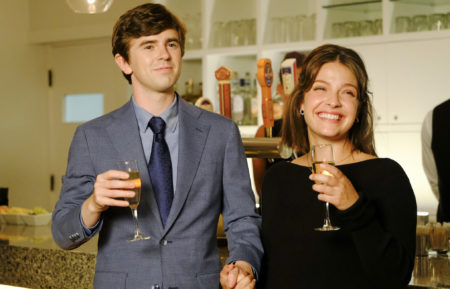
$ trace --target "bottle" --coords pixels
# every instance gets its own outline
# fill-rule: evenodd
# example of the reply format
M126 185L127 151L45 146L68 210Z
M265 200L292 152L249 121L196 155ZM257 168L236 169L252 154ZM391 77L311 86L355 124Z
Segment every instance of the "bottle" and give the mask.
M251 105L251 81L250 74L251 73L247 72L245 73L244 84L242 89L242 93L244 101L244 125L250 125L252 124Z
M194 94L194 85L193 80L194 79L190 78L185 82L185 94L183 95L182 96L183 99L192 104L195 104L196 100L200 97L199 96L198 94Z
M283 115L283 113L285 101L284 97L279 94L280 93L275 93L275 95L273 97L273 114L274 120L277 119L281 119Z
M235 124L241 125L243 124L244 112L244 100L242 95L240 81L237 73L235 73L231 80L231 87L232 109L232 119L237 123Z
M250 90L251 114L251 119L250 124L253 125L257 125L258 121L258 113L259 109L257 97L257 89L256 78L253 78L252 85Z

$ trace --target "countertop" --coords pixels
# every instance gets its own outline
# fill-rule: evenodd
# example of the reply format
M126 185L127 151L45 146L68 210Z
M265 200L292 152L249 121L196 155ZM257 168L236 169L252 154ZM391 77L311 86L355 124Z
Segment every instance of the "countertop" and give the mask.
M68 251L60 249L53 241L50 225L46 226L28 226L0 224L0 284L4 284L34 288L62 288L67 289L92 288L95 266L97 241L95 238L76 249ZM413 277L410 282L409 288L450 288L450 259L448 255L439 256L435 254L424 257L416 257ZM219 245L222 263L228 254L224 240L220 240Z
M12 285L35 289L42 288L60 288L69 289L92 288L95 267L96 255L96 240L85 244L79 248L69 251L62 250L55 244L52 238L50 226L33 226L11 225L0 224L0 284Z
M52 237L50 225L42 226L32 226L0 224L0 284L10 285L36 289L45 288L60 289L92 289L95 268L97 248L97 237L84 244L78 248L71 250L63 250L57 246ZM228 256L228 251L226 247L226 240L219 238L218 243L222 264Z

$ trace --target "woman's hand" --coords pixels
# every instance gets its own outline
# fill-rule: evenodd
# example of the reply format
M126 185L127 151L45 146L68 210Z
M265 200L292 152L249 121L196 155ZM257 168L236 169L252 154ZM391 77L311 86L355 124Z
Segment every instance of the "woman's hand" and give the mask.
M328 164L320 164L321 171L326 171L331 175L325 174L311 174L309 178L316 183L312 187L313 190L319 192L318 199L325 202L328 202L333 205L340 210L345 210L352 206L359 198L359 196L349 179L336 167Z

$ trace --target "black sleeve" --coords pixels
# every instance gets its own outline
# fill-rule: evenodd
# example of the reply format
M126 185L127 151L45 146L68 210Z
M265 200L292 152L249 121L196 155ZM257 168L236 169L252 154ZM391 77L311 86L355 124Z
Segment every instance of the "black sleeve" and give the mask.
M414 264L416 219L417 208L414 194L408 178L402 168L395 162L387 159L382 168L378 167L369 177L374 179L373 185L365 187L360 193L360 199L349 209L339 212L340 217L346 225L352 232L352 238L365 271L373 283L375 288L404 288L409 283ZM369 196L377 196L370 199Z

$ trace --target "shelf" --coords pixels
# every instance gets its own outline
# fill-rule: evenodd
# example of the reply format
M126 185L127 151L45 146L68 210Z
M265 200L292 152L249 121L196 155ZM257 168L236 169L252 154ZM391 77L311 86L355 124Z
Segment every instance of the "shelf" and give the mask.
M371 5L376 4L376 5L381 7L382 0L370 0L368 1L332 1L337 3L322 6L322 8L328 9L343 8L354 10L358 10L362 9L366 10L367 5Z
M183 57L183 60L201 60L204 54L204 51L200 49L196 50L185 50L185 53Z
M446 5L450 5L450 0L389 0L392 2L398 2L410 4L416 4L428 6L435 6Z
M340 3L334 3L333 5L323 6L326 10L326 21L324 35L324 39L350 38L357 37L370 37L383 34L382 3L381 1L362 1L344 2L340 1Z
M414 32L423 33L433 33L434 31L443 32L450 29L450 27L447 22L449 17L445 14L450 12L450 0L431 0L427 1L423 0L395 0L397 1L390 0L393 5L393 9L391 17L392 20L390 30L394 34L401 34Z
M212 55L233 56L241 56L256 55L257 47L254 45L250 46L245 46L233 47L213 48L209 48L208 51L208 55Z

